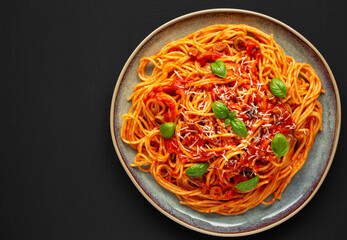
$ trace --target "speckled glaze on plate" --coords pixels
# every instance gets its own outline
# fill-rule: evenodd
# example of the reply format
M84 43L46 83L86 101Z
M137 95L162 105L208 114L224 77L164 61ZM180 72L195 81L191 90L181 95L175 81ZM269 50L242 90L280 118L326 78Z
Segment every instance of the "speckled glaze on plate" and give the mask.
M341 117L340 98L334 77L327 63L315 47L297 32L282 22L262 14L243 10L231 9L211 9L188 14L173 20L163 25L146 37L130 56L119 76L114 92L111 106L110 121L112 140L120 161L133 183L148 201L161 212L173 220L186 227L202 233L219 236L239 236L253 234L273 227L285 221L301 210L312 198L322 183L328 171L333 160L339 136ZM200 29L215 24L247 24L257 28L268 34L273 33L275 41L282 47L286 54L294 57L297 62L307 62L313 66L321 80L325 93L320 96L319 100L323 107L323 129L318 134L306 162L302 168L294 177L283 193L282 199L268 206L260 205L240 215L232 216L225 216L213 213L209 214L200 213L180 204L176 196L158 185L151 174L142 172L128 165L133 162L137 152L119 138L122 121L121 116L129 111L131 103L126 100L132 93L133 87L140 81L137 75L137 71L140 59L146 56L151 56L169 42L183 37Z

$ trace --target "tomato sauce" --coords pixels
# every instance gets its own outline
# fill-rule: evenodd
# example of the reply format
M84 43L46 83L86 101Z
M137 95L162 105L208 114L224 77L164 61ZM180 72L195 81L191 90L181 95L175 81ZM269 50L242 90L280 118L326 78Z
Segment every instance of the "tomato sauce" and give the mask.
M200 53L196 56L196 60L202 65L204 65L208 62L213 62L220 58L222 55L221 53L215 52L210 50L202 53Z

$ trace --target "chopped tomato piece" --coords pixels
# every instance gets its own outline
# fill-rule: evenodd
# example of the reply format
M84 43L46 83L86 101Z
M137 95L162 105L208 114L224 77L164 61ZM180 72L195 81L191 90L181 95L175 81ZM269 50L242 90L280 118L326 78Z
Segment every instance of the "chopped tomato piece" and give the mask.
M257 59L260 58L261 54L260 49L257 43L251 40L247 40L245 43L245 45L247 53L249 56L257 58Z
M208 62L213 62L215 61L222 56L222 54L212 51L207 51L203 53L199 53L196 58L196 59L199 63L203 65L207 63Z

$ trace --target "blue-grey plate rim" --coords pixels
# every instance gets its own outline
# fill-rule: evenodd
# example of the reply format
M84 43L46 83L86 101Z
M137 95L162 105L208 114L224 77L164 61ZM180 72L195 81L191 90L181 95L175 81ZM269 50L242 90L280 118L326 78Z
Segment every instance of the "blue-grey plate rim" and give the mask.
M208 9L187 14L172 20L159 27L150 34L140 43L127 60L117 80L112 99L110 113L110 131L115 150L122 165L131 180L143 196L159 211L174 221L190 229L209 235L229 237L249 235L269 229L282 223L298 213L312 198L318 190L325 178L333 161L339 138L341 121L341 111L340 98L337 85L332 72L326 61L316 48L305 38L295 30L283 23L273 18L263 14L246 10L236 9L226 9ZM158 185L150 174L141 172L137 169L129 166L133 159L128 154L135 154L133 149L122 142L119 135L121 123L120 117L129 108L123 100L130 96L122 92L131 89L138 81L128 80L137 76L136 65L141 57L140 53L149 45L159 41L161 46L156 46L158 51L167 42L162 42L161 37L170 35L170 28L182 31L182 36L173 36L174 40L185 36L182 26L190 21L195 24L194 19L204 20L204 24L197 30L209 25L227 23L231 20L219 22L212 21L218 17L231 17L240 17L239 23L249 24L249 19L254 18L258 19L260 26L254 26L262 30L261 23L267 24L283 33L284 37L289 37L293 43L291 50L306 53L302 55L310 64L321 66L317 73L321 77L323 88L326 92L320 98L323 108L323 129L318 135L308 159L302 169L294 177L288 188L292 185L295 190L301 189L301 194L295 195L294 191L286 189L281 200L276 202L269 206L258 206L241 215L233 216L226 216L215 214L206 214L200 213L179 204L176 197ZM131 81L132 86L126 86L127 81ZM307 185L301 183L304 178ZM314 163L315 159L323 161ZM289 53L284 49L287 55L292 55ZM283 47L280 40L279 44Z

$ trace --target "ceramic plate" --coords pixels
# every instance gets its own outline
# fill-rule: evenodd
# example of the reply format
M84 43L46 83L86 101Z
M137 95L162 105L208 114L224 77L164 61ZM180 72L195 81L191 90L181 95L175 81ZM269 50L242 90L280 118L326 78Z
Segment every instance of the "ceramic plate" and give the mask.
M114 92L111 109L110 120L112 139L120 161L132 181L147 200L161 212L173 220L191 229L207 234L221 236L237 236L253 234L273 227L285 221L301 210L312 198L322 183L333 160L339 136L341 116L340 101L337 86L332 73L328 65L317 49L300 34L282 22L262 14L243 10L229 9L212 9L188 14L173 20L163 25L146 37L130 56L119 76ZM131 94L133 87L140 81L137 75L137 71L140 59L146 56L151 56L169 42L183 37L198 30L214 24L247 24L257 28L268 34L273 33L275 41L282 47L286 54L294 57L297 62L307 62L313 66L321 80L325 93L320 96L319 100L323 106L323 129L318 134L306 162L302 168L294 177L283 193L281 201L277 200L271 205L267 206L262 204L240 215L232 216L225 216L214 213L210 214L200 213L180 204L176 196L158 185L151 174L142 172L129 166L133 161L136 155L136 151L121 141L120 132L122 121L121 116L129 111L131 103L126 100Z

